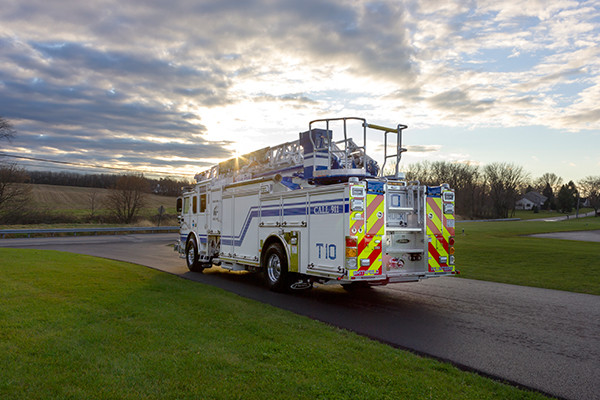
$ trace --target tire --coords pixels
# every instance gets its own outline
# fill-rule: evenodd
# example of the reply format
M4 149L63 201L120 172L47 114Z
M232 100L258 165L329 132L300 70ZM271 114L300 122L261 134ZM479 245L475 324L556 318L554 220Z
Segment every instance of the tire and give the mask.
M282 245L278 243L273 243L267 248L264 259L264 274L266 283L270 290L278 292L283 292L288 290L290 285L290 275L288 271L287 258L285 251Z
M198 248L195 240L192 236L188 241L186 245L186 263L189 270L193 272L202 272L204 268L198 261L199 257Z

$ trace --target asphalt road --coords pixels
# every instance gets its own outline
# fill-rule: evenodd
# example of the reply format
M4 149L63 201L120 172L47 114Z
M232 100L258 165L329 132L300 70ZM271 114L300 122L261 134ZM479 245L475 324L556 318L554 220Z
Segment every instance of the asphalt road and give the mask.
M207 270L202 274L190 272L168 245L175 241L177 234L154 234L150 235L99 236L56 238L10 239L0 240L0 246L59 250L128 261L176 274L188 279L220 287L231 292L323 321L393 345L454 363L461 367L562 398L573 399L600 399L600 296L589 295L455 278L430 279L419 283L400 284L374 288L356 293L348 293L338 286L320 286L310 291L287 294L272 293L265 289L257 275L227 272L218 268Z
M545 238L567 240L585 241L594 242L600 242L600 230L595 230L593 231L586 231L564 232L557 232L528 235L532 237ZM600 255L600 249L599 252Z

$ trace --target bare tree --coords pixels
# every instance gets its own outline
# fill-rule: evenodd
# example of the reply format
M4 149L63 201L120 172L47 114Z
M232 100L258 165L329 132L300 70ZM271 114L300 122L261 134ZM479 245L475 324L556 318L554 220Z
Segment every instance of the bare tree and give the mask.
M88 198L90 207L90 213L89 218L92 219L95 217L95 213L97 210L98 206L100 203L99 193L97 190L93 190L88 194Z
M599 209L600 211L600 175L598 176L588 176L579 182L579 186L582 196L587 198L589 204L594 210L596 216L600 216Z
M417 180L426 185L439 185L443 183L447 183L456 191L456 210L457 214L470 218L483 215L483 196L484 188L482 182L481 174L478 166L465 163L438 161L431 162L427 161L409 165L406 174L408 180Z
M507 218L509 215L509 211L514 211L515 206L520 189L525 183L527 179L527 175L524 171L522 167L509 163L493 163L485 166L483 171L489 190L490 199L492 203L492 212L494 217L499 218Z
M11 123L9 121L2 117L0 117L0 140L3 139L10 140L15 137L16 132L13 127Z
M406 179L412 181L418 181L423 184L431 184L430 162L426 161L422 161L424 162L415 163L408 165L406 172Z
M555 195L559 191L562 184L562 178L553 173L544 173L542 176L535 180L534 186L537 191L541 193L545 188L549 185Z
M158 180L149 180L152 185L153 189L153 193L161 195L170 196L178 196L181 192L182 187L190 185L190 182L186 180L177 180L168 176L167 178L161 178L157 181Z
M4 164L0 166L0 214L21 212L27 206L31 188L29 185L24 184L28 178L26 171L23 169L18 167L14 164Z
M114 188L108 195L106 199L106 206L119 222L126 223L130 223L134 221L145 204L146 196L149 189L148 181L141 175L125 175L118 178Z
M14 215L23 211L28 204L29 197L31 190L30 186L23 184L28 180L28 176L25 170L12 163L0 163L0 217L10 214ZM15 137L16 132L11 123L4 118L0 116L0 140L10 140Z

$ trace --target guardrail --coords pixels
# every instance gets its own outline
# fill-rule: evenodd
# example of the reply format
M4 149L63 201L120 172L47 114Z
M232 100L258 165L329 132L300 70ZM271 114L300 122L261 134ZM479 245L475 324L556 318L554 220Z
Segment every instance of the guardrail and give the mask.
M162 227L129 227L85 228L67 228L45 229L6 229L0 230L0 236L3 240L8 235L16 235L20 236L25 235L30 238L33 235L48 235L53 236L56 234L71 234L76 237L79 234L96 235L99 233L111 233L118 234L135 232L140 233L173 232L179 231L179 226L166 226Z

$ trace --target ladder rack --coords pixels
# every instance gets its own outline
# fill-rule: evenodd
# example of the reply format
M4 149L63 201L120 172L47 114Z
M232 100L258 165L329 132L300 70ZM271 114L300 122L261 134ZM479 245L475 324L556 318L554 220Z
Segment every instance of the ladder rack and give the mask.
M222 179L233 182L244 180L276 173L286 169L301 169L303 165L302 149L298 140L287 142L276 146L268 147L234 158L224 161L194 176L197 182L212 179Z
M332 183L347 180L350 176L363 177L382 177L387 160L394 157L396 161L394 178L399 178L399 166L401 154L407 150L402 147L402 132L408 126L400 124L395 129L367 123L365 118L345 117L314 120L309 123L309 131L300 133L300 139L273 146L266 147L244 155L224 161L194 176L197 182L214 179L225 184L278 174L294 175L319 184ZM367 155L367 128L384 132L384 161L381 170L375 160ZM348 123L357 122L362 135L362 142L357 143L349 135ZM388 155L388 137L389 133L396 133L396 151ZM343 139L334 141L331 126L342 126ZM325 129L316 128L315 125L324 125Z

